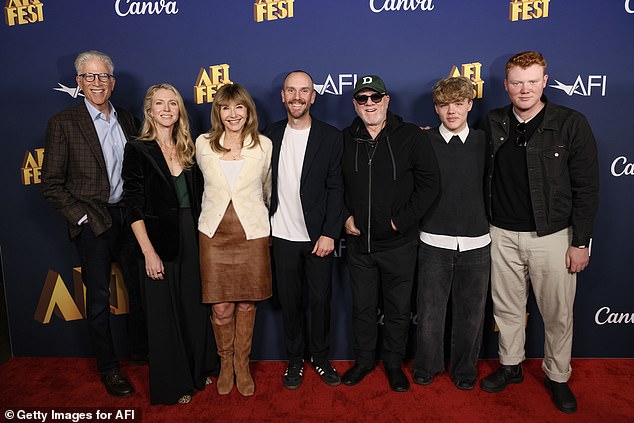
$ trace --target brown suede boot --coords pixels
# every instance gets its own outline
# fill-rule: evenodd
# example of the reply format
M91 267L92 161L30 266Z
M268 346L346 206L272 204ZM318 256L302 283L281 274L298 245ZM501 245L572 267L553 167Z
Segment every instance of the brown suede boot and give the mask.
M212 324L216 341L218 354L221 360L221 364L220 373L217 382L217 390L220 395L226 395L230 393L234 385L234 370L233 366L234 352L235 319L228 324L220 325L214 323L212 318Z
M255 306L250 310L245 312L237 309L235 316L236 326L235 343L234 341L235 353L234 358L237 390L244 396L250 396L254 394L255 386L250 373L249 364L249 358L251 350L254 324L256 312Z

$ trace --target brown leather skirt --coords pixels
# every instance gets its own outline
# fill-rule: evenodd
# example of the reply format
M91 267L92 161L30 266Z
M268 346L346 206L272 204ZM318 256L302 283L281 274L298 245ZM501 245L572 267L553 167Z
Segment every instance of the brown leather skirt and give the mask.
M272 296L272 284L271 267L269 251L269 236L248 241L231 201L212 239L199 232L200 246L200 260L203 303L212 303L250 301L260 301Z

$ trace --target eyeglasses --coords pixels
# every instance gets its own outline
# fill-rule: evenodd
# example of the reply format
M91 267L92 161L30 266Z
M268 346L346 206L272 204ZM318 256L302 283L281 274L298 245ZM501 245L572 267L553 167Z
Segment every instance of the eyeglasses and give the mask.
M525 135L526 131L526 124L525 122L521 122L516 126L516 130L518 133L518 135L515 141L517 146L520 147L526 147L527 143L527 140Z
M368 99L371 99L373 103L380 103L385 95L387 94L384 93L375 93L371 95L359 95L354 97L354 100L360 105L364 105L367 103Z
M107 82L112 78L115 76L110 74L104 73L95 74L93 73L84 73L82 74L77 75L81 77L87 82L93 82L95 79L96 76L101 82Z

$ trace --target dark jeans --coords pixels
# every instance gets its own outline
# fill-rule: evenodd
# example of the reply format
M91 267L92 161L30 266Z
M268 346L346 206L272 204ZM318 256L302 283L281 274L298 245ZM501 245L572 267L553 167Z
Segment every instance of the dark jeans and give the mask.
M387 368L400 367L405 354L410 320L411 298L417 250L417 240L409 241L405 245L385 251L366 254L360 251L358 238L348 236L347 251L347 261L350 273L353 302L353 311L352 315L354 340L354 349L357 362L367 366L374 366L378 331L377 324L377 308L380 291L383 295L384 309L383 346L382 358Z
M477 376L476 365L482 340L483 318L490 272L490 246L463 252L438 248L421 243L419 251L417 308L418 317L417 348L414 364L414 369L430 376L444 372L445 366L443 346L444 342L445 319L447 312L447 305L451 294L452 323L451 328L451 377L456 382L460 380L475 380Z
M121 268L128 293L129 304L128 327L128 334L131 356L142 357L147 356L147 331L142 304L135 251L135 241L130 228L125 222L124 207L109 207L108 209L112 217L112 226L104 233L96 237L89 224L83 225L81 233L74 239L80 260L83 282L86 287L86 304L90 338L96 356L98 369L102 373L118 367L118 360L115 354L110 327L110 294L109 285L111 277L111 263L116 260Z
M314 242L295 242L273 237L272 243L276 274L277 291L282 310L285 343L288 359L303 358L305 345L304 322L305 311L303 299L304 285L305 280L308 289L310 316L310 333L309 350L312 357L322 359L328 356L330 342L331 296L333 260L333 253L325 257L319 257L311 253L314 246Z

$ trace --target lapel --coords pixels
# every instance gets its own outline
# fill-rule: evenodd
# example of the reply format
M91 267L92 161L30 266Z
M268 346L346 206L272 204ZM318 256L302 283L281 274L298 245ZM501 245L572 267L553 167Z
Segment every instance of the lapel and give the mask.
M302 166L302 172L300 181L300 185L303 185L307 177L309 169L313 163L319 149L321 145L319 140L320 136L319 124L313 117L312 121L308 139L306 149L304 156L304 160Z
M271 160L273 179L275 182L277 179L279 160L281 150L281 146L285 130L288 122L287 119L279 122L273 129L269 135L272 142L273 147L273 151Z
M149 141L145 142L147 154L148 159L150 163L155 169L160 176L171 186L173 185L171 181L171 174L168 167L157 141Z
M89 146L93 153L99 165L104 172L106 172L106 167L102 149L93 121L86 105L83 103L77 107L77 123L85 141Z
M240 175L245 174L249 176L257 176L259 172L259 166L262 159L263 152L261 147L257 147L249 148L252 141L250 134L244 139L242 152L241 153L245 160L243 165L239 173L234 190L241 186L240 182L243 181L248 183L249 177L240 178Z

